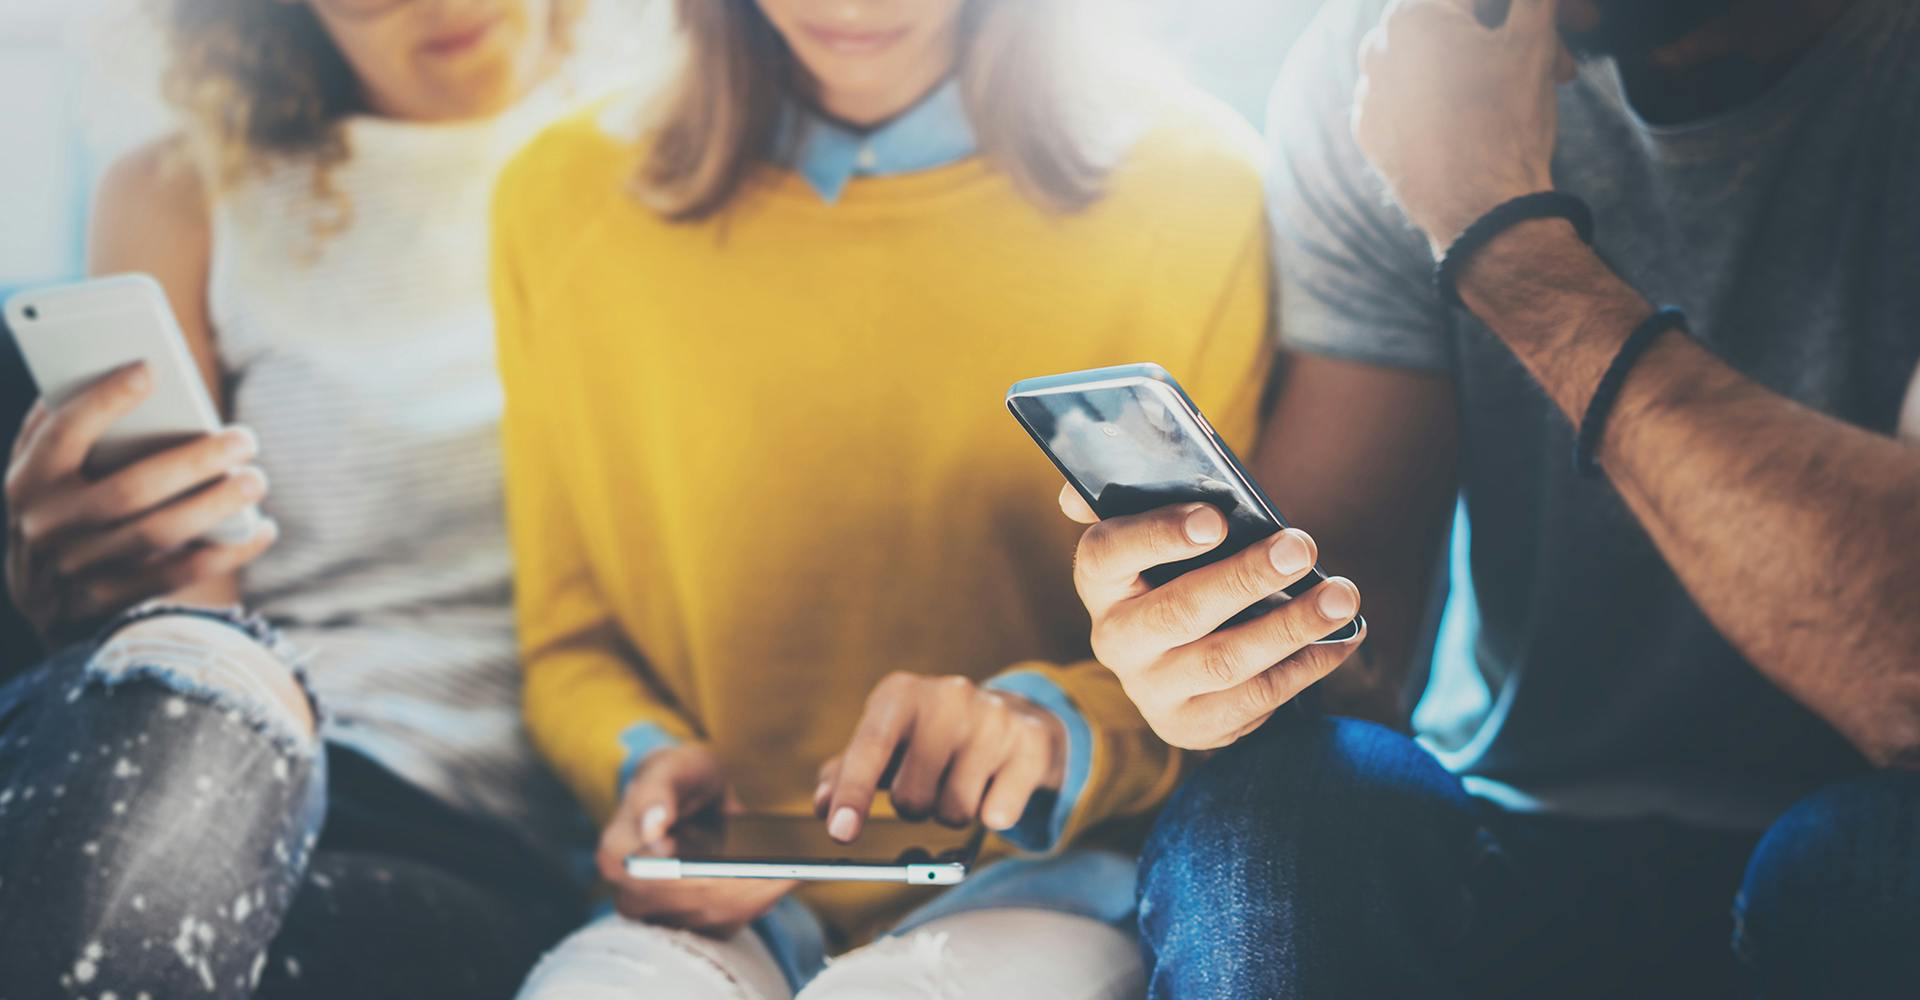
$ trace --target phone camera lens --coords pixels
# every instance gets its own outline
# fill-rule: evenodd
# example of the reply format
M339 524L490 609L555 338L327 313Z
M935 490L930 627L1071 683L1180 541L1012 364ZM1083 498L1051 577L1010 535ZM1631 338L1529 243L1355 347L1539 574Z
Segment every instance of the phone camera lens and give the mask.
M36 306L29 305L24 308L23 313L24 317L29 320L36 320L40 317Z

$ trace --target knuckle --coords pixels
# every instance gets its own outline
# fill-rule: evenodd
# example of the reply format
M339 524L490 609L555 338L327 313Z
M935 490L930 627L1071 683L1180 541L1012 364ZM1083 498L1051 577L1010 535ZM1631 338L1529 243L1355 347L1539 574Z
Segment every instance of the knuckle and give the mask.
M1261 627L1262 634L1272 645L1290 651L1296 651L1305 646L1311 641L1311 627L1303 620L1310 616L1318 617L1317 609L1307 599L1288 600L1263 617Z
M1164 589L1149 598L1145 605L1144 624L1152 636L1165 642L1164 637L1185 637L1195 635L1198 631L1199 611L1192 597L1183 590L1175 589Z
M1238 723L1258 716L1271 710L1279 699L1283 689L1282 680L1286 669L1285 665L1276 665L1256 675L1243 684L1239 690L1239 704Z
M1227 588L1237 597L1245 599L1248 604L1267 597L1280 589L1280 579L1263 546L1250 549L1224 564Z
M1104 521L1091 526L1082 534L1075 553L1076 572L1092 576L1102 575L1111 560L1114 542L1112 535L1115 529L1113 523Z
M29 547L38 547L46 541L49 533L50 521L36 511L29 510L20 512L16 519L15 528L19 537Z
M1209 643L1196 652L1195 668L1201 677L1211 684L1223 687L1234 683L1239 674L1241 658L1233 645L1223 642Z
M148 518L134 527L134 536L138 543L151 550L164 551L174 547L179 529L169 518Z
M96 485L93 489L97 506L108 516L115 516L131 512L140 502L140 493L137 483L130 477L114 477Z

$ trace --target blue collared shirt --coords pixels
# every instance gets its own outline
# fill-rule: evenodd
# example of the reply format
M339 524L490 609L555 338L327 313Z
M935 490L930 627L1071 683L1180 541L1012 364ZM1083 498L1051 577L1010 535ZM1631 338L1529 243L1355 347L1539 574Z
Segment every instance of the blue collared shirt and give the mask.
M976 139L958 82L950 78L910 108L873 130L859 131L792 104L781 115L775 148L780 151L786 165L798 172L827 204L837 203L851 179L866 176L885 176L926 170L964 160L978 151Z

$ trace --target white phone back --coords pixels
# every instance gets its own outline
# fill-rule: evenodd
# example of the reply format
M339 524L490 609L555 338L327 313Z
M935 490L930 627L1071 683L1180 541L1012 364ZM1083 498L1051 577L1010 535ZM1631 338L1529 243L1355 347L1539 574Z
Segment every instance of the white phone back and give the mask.
M112 425L88 455L87 468L93 474L109 472L148 455L222 429L220 421L161 286L146 274L127 274L20 292L5 301L5 317L45 403L52 408L110 372L137 361L145 361L154 386L147 399ZM218 543L236 543L252 536L259 513L251 507L219 524L205 539Z

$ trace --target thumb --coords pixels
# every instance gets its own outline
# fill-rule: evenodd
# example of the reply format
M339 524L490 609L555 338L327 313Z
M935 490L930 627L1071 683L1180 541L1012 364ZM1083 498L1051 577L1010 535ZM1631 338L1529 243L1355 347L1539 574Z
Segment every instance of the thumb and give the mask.
M1558 0L1512 0L1504 28L1505 32L1517 38L1538 42L1551 42L1558 45Z
M633 778L628 791L625 812L642 845L661 841L682 819L699 813L719 798L722 792L709 768L703 766L698 755L667 750L642 766Z

